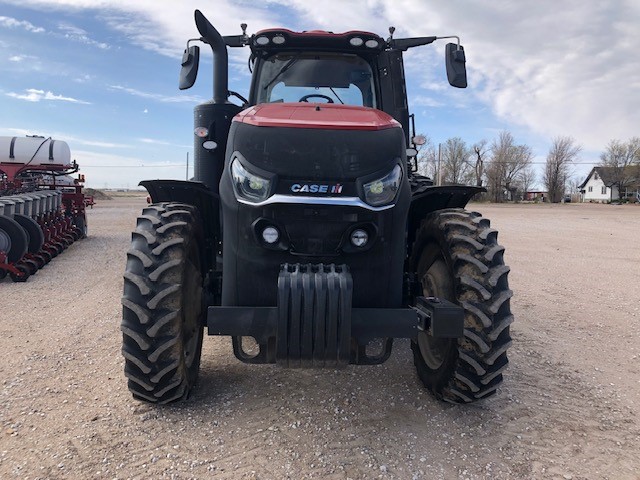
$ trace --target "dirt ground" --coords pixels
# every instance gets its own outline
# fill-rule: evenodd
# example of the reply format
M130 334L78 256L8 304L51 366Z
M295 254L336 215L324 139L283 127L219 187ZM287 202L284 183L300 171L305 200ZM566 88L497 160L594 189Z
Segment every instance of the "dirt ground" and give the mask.
M0 479L29 479L86 478L267 479L291 478L356 479L640 479L640 207L595 205L474 205L500 232L499 240L506 248L505 262L511 266L512 309L517 320L512 327L513 345L504 384L497 395L472 406L453 406L435 401L418 383L407 342L397 342L391 360L378 367L352 367L339 371L305 371L246 365L234 359L229 338L205 337L200 384L189 400L176 406L152 407L133 400L127 390L120 348L122 275L131 232L145 199L128 197L99 202L89 213L90 238L74 244L25 284L0 281Z

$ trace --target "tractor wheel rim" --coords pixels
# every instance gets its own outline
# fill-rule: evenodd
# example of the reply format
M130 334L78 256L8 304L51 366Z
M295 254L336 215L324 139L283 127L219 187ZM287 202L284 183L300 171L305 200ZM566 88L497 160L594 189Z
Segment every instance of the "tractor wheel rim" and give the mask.
M199 269L189 258L185 271L184 290L184 297L186 300L184 304L184 318L182 331L183 339L183 349L186 367L191 368L195 359L199 341L199 334L198 329L202 328L200 323L202 312L202 301L201 276Z
M445 338L436 338L426 333L420 333L418 336L418 345L423 359L428 367L433 370L436 370L442 366L454 345L454 340ZM439 258L428 269L421 279L423 290L423 296L428 297L437 297L452 301L455 301L452 286L443 284L442 279L443 274L448 276L448 268L443 259Z

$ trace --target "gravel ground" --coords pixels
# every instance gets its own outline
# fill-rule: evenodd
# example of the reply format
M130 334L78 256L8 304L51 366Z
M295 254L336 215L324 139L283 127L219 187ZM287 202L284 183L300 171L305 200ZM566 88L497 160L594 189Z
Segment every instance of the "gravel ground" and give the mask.
M397 342L391 360L378 367L350 367L342 371L286 370L270 366L248 366L234 359L229 338L205 337L200 384L189 400L176 406L152 407L132 400L124 380L120 330L122 277L130 233L145 199L129 197L100 202L89 213L90 238L74 244L25 284L0 281L0 383L0 479L73 478L360 479L459 479L640 479L640 334L640 287L640 207L593 205L474 205L500 232L500 241L506 248L506 263L511 266L512 307L515 317L510 368L497 395L472 406L452 406L435 401L418 383L407 342Z

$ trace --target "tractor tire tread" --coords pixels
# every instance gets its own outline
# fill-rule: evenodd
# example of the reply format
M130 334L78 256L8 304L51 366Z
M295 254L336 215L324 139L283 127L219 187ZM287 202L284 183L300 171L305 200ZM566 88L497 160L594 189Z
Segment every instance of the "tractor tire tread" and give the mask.
M497 231L490 228L490 222L478 213L459 209L447 209L429 214L423 221L416 235L411 255L411 263L415 265L428 241L438 241L443 249L447 250L454 281L455 297L465 311L464 336L457 341L457 357L449 373L447 382L436 391L431 390L438 398L455 403L469 403L494 394L502 380L502 375L508 364L507 351L511 345L510 326L514 318L511 313L509 301L513 294L508 285L509 266L504 265L503 256L504 248L497 243ZM415 363L418 368L418 375L428 389L430 384L425 377L428 373L416 342L412 342Z
M122 354L125 360L125 375L128 379L128 386L134 398L149 403L164 404L186 398L195 382L192 372L184 360L181 323L186 301L180 293L183 287L185 266L188 262L190 242L195 241L199 219L198 213L194 206L164 202L147 206L137 220L135 230L132 235L132 247L127 253L127 264L124 275L123 314L121 328L123 336ZM200 366L198 353L196 369Z

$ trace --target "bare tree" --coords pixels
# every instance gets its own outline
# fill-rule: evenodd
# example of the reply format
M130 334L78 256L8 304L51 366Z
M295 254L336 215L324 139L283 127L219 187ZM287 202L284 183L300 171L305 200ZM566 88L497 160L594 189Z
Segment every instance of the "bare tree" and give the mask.
M581 150L581 146L577 145L573 138L567 136L555 138L546 159L545 169L543 175L543 182L549 194L550 202L557 203L561 201L565 193L567 181L571 173L571 167Z
M570 177L567 182L569 193L571 197L571 201L575 201L579 197L580 189L579 187L581 183L581 179L574 177Z
M531 165L533 154L531 147L524 145L515 145L511 152L511 159L506 165L504 176L504 184L509 196L509 200L513 201L515 198L515 192L517 191L521 174L524 169Z
M442 178L444 182L452 184L459 184L466 183L470 172L470 167L468 160L470 152L464 140L458 136L447 140L442 147L441 156L441 160Z
M526 195L532 188L536 181L536 173L534 168L530 165L524 168L520 174L520 183L522 190L522 198L526 200Z
M509 131L504 131L499 134L498 138L493 141L490 148L492 156L491 161L486 169L486 173L490 195L494 202L500 202L506 200L514 200L518 185L521 172L526 168L531 165L533 154L531 148L526 145L516 145L513 136Z
M473 145L473 151L476 155L474 168L475 176L475 186L482 186L484 173L484 159L487 152L488 148L487 140L483 139Z
M604 167L609 167L610 171L609 177L612 181L612 185L617 187L620 196L624 195L624 190L633 183L638 174L638 169L640 166L640 137L633 137L629 141L625 142L617 140L612 140L607 146L605 151L601 156L601 161L600 165ZM637 168L631 168L637 164Z
M504 131L499 134L498 138L493 140L490 148L491 154L491 160L486 170L488 188L491 199L495 202L502 202L505 198L505 192L504 177L505 169L510 157L510 152L514 145L514 140L512 135L508 131Z
M430 138L426 135L422 134L425 138L425 143L420 147L417 159L418 165L418 174L435 179L437 172L437 152Z
M494 202L497 203L504 201L504 188L502 183L503 163L492 160L486 165L485 174L487 182L487 187L489 199Z

